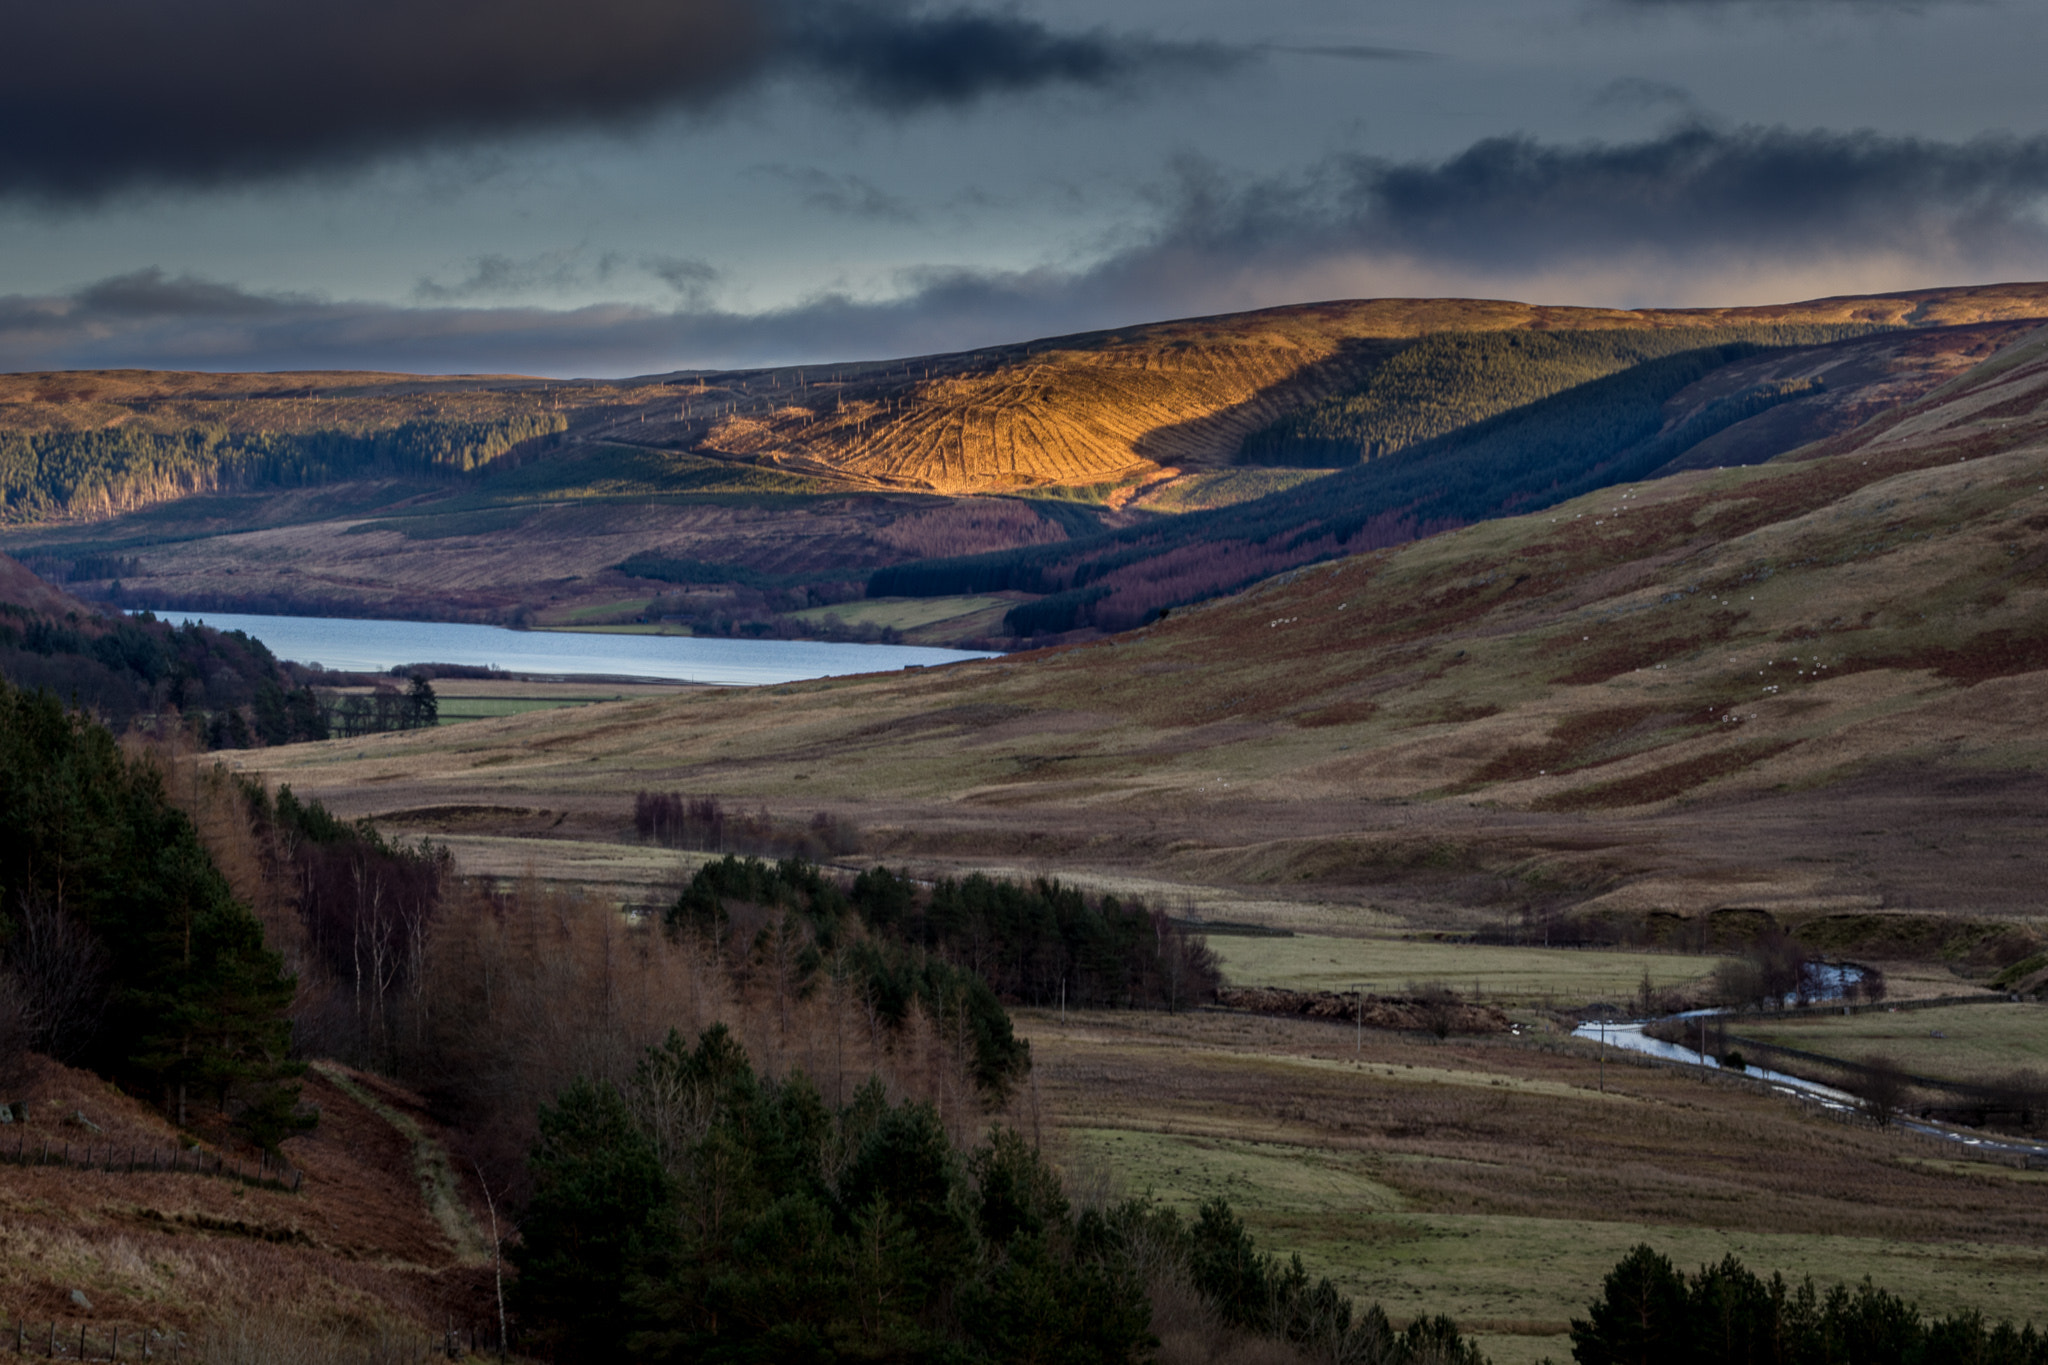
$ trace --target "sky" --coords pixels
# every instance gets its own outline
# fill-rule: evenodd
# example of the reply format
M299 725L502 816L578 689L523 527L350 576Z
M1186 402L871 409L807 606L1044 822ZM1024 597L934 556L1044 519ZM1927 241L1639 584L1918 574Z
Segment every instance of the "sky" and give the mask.
M2008 0L892 0L0 0L0 368L355 369L593 377L924 354L1164 319L1337 298L1445 295L1608 306L1741 304L2048 276L2048 4Z

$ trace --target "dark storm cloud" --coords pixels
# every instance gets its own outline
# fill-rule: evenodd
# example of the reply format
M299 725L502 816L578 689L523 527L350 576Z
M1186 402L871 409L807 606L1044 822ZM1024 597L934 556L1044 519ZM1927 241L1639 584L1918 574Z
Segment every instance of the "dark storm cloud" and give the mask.
M363 162L379 155L502 135L578 126L629 126L671 109L708 110L744 90L782 77L898 112L1061 84L1115 89L1160 69L1212 69L1238 59L1223 49L1106 32L1059 33L1026 19L959 8L935 11L882 0L231 0L13 0L0 8L0 47L10 58L0 98L0 192L82 200L134 185L206 186Z
M1022 91L1057 83L1104 87L1126 83L1153 69L1218 70L1241 61L1242 53L1214 44L1169 44L1100 32L1064 35L1017 16L959 10L935 15L867 2L805 6L789 29L789 56L819 73L842 82L856 98L879 107L905 111L929 105L963 103L990 93Z
M1496 267L1594 258L1617 251L1798 254L1820 250L1935 250L1978 259L2043 240L2038 209L2048 189L2048 137L1987 136L1963 144L1859 133L1687 126L1646 142L1617 145L1556 146L1524 137L1488 138L1443 163L1427 165L1353 161L1335 179L1343 216L1336 225L1367 243Z
M1350 157L1293 180L1238 181L1200 163L1183 164L1152 232L1085 271L929 271L906 276L900 297L875 303L828 295L783 310L745 315L706 306L714 272L701 262L641 263L641 271L672 276L680 307L610 305L577 309L418 307L323 302L146 271L100 282L67 296L0 298L0 365L11 369L134 366L247 369L346 368L616 374L708 365L926 353L1107 326L1320 298L1418 292L1508 295L1580 276L1611 294L1617 261L1627 265L1643 303L1712 302L1689 292L1766 272L1794 281L1811 266L1817 294L1856 284L1859 260L1906 264L1920 286L2048 275L2048 138L1986 138L1964 143L1776 129L1722 131L1692 127L1633 144L1557 146L1522 138L1488 139L1441 163L1393 163Z

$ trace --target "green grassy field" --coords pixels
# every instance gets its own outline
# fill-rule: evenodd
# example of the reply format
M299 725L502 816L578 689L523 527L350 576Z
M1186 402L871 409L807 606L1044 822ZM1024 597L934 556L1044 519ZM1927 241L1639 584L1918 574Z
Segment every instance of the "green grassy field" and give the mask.
M1774 1044L1856 1061L1874 1054L1888 1054L1909 1072L1936 1078L1960 1080L1993 1079L2017 1070L2048 1071L2048 1006L2029 1003L2005 1003L1791 1020L1761 1020L1730 1030Z
M1080 1156L1114 1170L1121 1187L1190 1213L1208 1198L1227 1198L1264 1246L1301 1255L1306 1266L1363 1302L1378 1302L1396 1321L1445 1311L1467 1326L1496 1365L1532 1365L1545 1359L1570 1360L1569 1320L1582 1313L1607 1271L1631 1247L1646 1240L1687 1270L1734 1254L1762 1274L1781 1269L1794 1281L1810 1274L1819 1285L1871 1279L1927 1307L1976 1306L1993 1316L2041 1319L2037 1296L2048 1255L2009 1246L1963 1243L1937 1246L1882 1238L1748 1232L1582 1219L1525 1218L1415 1210L1375 1173L1404 1159L1302 1146L1109 1129L1083 1129L1066 1134Z
M575 607L561 613L561 621L568 626L590 622L593 618L643 612L651 605L653 599L643 596L609 602L602 602Z
M933 598L881 598L806 609L791 614L794 619L822 623L832 619L849 626L868 624L905 631L1006 605L1005 599L989 596L954 596Z
M1410 938L1344 938L1297 934L1290 938L1216 936L1209 939L1231 985L1346 991L1358 986L1379 994L1401 993L1412 983L1439 982L1499 1004L1577 1006L1596 1000L1621 1001L1635 996L1646 971L1659 992L1698 981L1711 974L1720 959L1704 956L1619 951L1509 947L1440 942Z

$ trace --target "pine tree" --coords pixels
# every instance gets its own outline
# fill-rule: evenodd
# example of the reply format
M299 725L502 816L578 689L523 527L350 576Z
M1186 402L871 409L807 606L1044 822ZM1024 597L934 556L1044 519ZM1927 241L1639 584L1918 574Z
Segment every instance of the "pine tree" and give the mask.
M296 1109L286 1012L296 987L278 955L264 947L260 924L209 860L190 821L167 802L160 773L149 761L124 759L106 727L62 708L49 693L25 694L0 681L0 912L9 926L24 897L41 896L82 921L105 953L107 994L102 1024L80 1054L86 1064L137 1093L160 1098L175 1121L186 1122L197 1098L268 1115L263 1140L275 1143L280 1118Z

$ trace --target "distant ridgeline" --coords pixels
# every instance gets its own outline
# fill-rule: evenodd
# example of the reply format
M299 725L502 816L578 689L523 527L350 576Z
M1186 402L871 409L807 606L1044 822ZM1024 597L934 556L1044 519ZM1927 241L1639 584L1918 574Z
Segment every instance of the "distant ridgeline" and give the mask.
M1818 382L1772 383L1717 399L1666 431L1666 402L1722 366L1782 346L1818 344L1870 332L1872 327L1777 327L1573 336L1517 333L1425 339L1403 355L1441 344L1453 363L1478 376L1468 391L1446 384L1442 400L1409 411L1391 389L1359 395L1347 467L1327 477L1234 506L1141 523L1096 537L976 556L922 561L880 569L868 579L868 596L929 597L1009 591L1045 594L1008 612L1007 630L1017 637L1137 627L1171 607L1226 593L1291 567L1398 544L1480 520L1533 512L1612 484L1644 478L1702 441L1777 404L1820 390ZM1424 388L1435 360L1426 352L1416 366L1398 371L1388 384ZM1304 437L1303 458L1331 459L1337 437ZM1411 435L1487 410L1493 414L1412 443ZM1616 371L1565 388L1558 379L1604 366ZM1562 390L1498 411L1515 393ZM1342 410L1340 401L1315 429L1335 432ZM1628 363L1630 347L1672 352ZM1392 452L1359 461L1375 442Z
M197 427L160 433L126 425L87 431L47 430L0 432L0 522L21 522L110 513L199 492L318 483L372 474L439 475L472 471L491 463L519 444L567 430L567 421L560 413L516 413L492 420L422 419L387 427L284 432L233 433L222 427Z
M1310 468L1340 468L1393 453L1479 421L1653 359L1710 346L1746 341L1761 346L1809 346L1883 330L1863 325L1758 325L1707 329L1449 332L1430 335L1394 349L1355 389L1332 396L1266 426L1243 439L1237 461L1242 464Z

